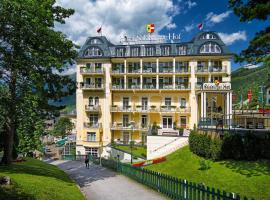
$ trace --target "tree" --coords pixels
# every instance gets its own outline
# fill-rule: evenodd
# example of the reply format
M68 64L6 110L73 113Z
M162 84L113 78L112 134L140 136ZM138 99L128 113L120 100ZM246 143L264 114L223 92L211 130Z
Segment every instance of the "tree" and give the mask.
M259 31L251 41L247 49L243 50L240 55L236 56L236 61L240 62L247 61L245 62L256 63L265 62L266 64L270 64L270 27L268 26L263 30ZM256 19L259 20L267 20L269 16L270 12L270 0L250 0L246 1L240 0L229 0L229 6L233 9L235 14L240 17L240 21L245 22L251 21Z
M74 125L69 118L65 117L60 117L60 118L56 124L55 124L54 128L51 133L53 134L51 135L57 136L61 136L63 138L68 135L70 135L72 130L74 127Z
M5 109L3 113L6 113L3 135L4 147L4 155L2 159L2 163L10 164L12 160L12 155L14 144L14 140L17 136L22 117L28 117L23 115L25 109L29 108L25 100L29 97L30 94L34 94L33 100L37 106L37 110L40 114L45 115L56 110L58 108L49 104L49 100L58 100L62 97L72 94L75 90L76 84L67 76L61 76L60 73L71 65L77 53L74 44L62 33L54 30L55 23L65 23L65 19L75 12L70 9L66 9L55 5L55 0L45 0L41 1L33 0L1 0L0 7L0 82L1 86L7 88L9 98L5 98ZM7 94L1 93L1 98Z

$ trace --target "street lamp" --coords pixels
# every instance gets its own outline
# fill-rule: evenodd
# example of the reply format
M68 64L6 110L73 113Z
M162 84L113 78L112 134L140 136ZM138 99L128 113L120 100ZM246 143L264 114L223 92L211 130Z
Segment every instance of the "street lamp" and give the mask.
M135 123L136 122L132 121L130 123L132 129L131 138L130 144L131 156L131 165L133 162L133 151L132 153L133 143L134 143L132 139L133 132L134 130Z

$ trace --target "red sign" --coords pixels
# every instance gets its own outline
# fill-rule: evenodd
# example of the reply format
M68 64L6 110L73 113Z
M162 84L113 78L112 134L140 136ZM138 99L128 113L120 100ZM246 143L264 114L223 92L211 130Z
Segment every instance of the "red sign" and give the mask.
M251 103L252 97L252 91L250 89L248 92L248 99L249 103Z

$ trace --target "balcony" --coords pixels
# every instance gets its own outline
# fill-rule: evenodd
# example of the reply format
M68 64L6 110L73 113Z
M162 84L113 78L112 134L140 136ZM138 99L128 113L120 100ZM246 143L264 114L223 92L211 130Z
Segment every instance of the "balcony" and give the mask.
M101 110L100 105L85 105L85 111L88 112L100 112Z
M125 74L124 69L112 69L111 74L124 74L124 72Z
M208 67L198 67L200 66L197 67L195 72L198 73L209 73L209 71Z
M171 67L164 67L159 69L159 73L173 73L173 68Z
M143 84L142 88L145 89L151 89L149 90L157 89L156 86L156 84L154 83L150 84Z
M191 108L189 107L183 106L179 106L181 107L177 107L176 112L182 113L186 113L187 114L191 112Z
M84 122L84 128L91 129L101 129L102 128L102 124L100 123L88 122Z
M83 83L83 85L81 87L82 89L87 90L104 90L104 85L99 83L97 84L91 84Z
M176 106L168 105L161 105L160 108L160 112L175 112L176 110Z
M176 82L175 89L178 90L190 90L190 83L179 83L177 84Z
M226 73L226 66L222 67L223 66L211 66L209 69L210 72L217 73Z
M134 110L133 111L132 106L119 106L113 105L111 108L111 112L133 112Z
M124 85L112 84L111 87L112 90L121 90L125 89Z
M157 110L156 106L152 105L153 106L144 106L142 107L141 105L137 105L135 110L136 112L147 113L151 113L152 112L153 113L158 112L158 108Z
M140 126L137 124L132 125L128 123L126 124L121 123L123 122L113 122L111 125L111 130L129 130L131 131L140 130Z
M104 72L103 68L87 68L84 67L80 68L80 73L83 74L92 74L90 75L95 74L100 74L98 75L103 74L104 74Z
M140 68L129 68L127 73L133 74L135 73L138 74L136 73L141 73L141 72Z
M146 73L150 74L155 73L157 72L156 68L147 67L149 68L143 67L142 73Z
M127 88L128 89L140 89L140 83L138 84L129 84Z
M176 68L175 71L175 73L188 74L190 73L190 68Z

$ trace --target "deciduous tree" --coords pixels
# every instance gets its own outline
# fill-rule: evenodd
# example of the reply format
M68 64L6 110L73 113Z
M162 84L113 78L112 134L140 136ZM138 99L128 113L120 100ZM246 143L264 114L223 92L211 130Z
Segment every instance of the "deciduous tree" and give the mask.
M65 19L75 12L70 9L66 9L56 5L54 0L45 0L41 1L35 0L1 0L0 7L0 84L8 90L8 98L6 98L5 107L6 114L3 134L4 146L4 155L2 159L2 163L9 164L12 160L12 154L14 143L14 139L17 135L24 109L26 109L25 98L28 98L29 94L35 94L35 102L39 111L44 113L53 111L56 108L48 104L49 100L59 100L61 97L72 94L75 90L75 83L67 76L62 76L55 72L61 72L69 67L76 55L76 50L74 44L62 33L54 30L55 23L65 23ZM6 94L1 92L1 98Z

